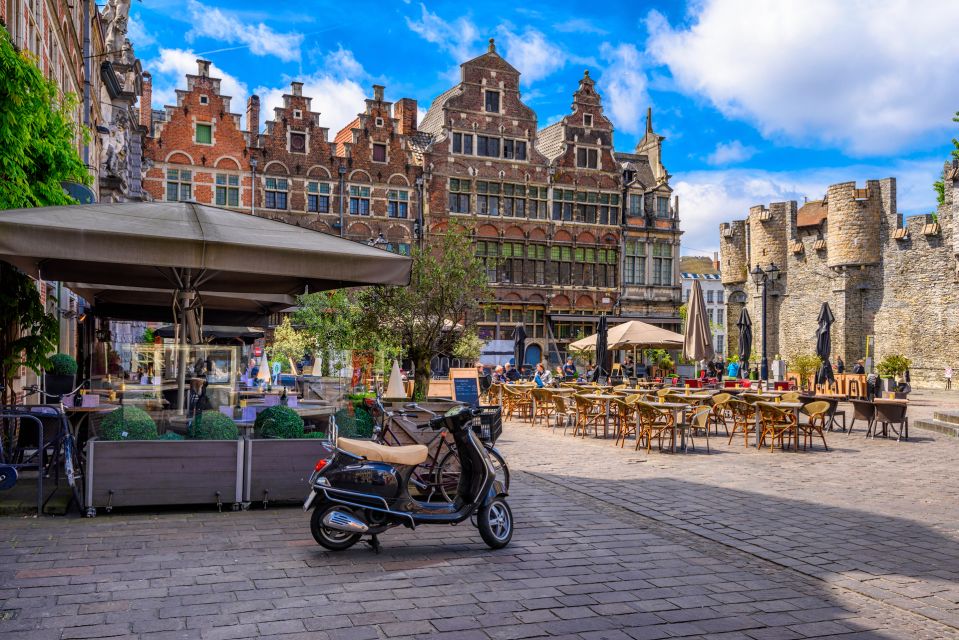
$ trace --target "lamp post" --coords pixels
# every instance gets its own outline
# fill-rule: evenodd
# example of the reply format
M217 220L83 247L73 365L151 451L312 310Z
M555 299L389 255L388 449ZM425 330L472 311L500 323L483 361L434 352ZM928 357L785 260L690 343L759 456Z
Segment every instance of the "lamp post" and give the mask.
M250 164L252 172L251 183L251 214L255 214L256 183L256 169L258 163L256 159L251 159Z
M760 379L764 381L768 380L767 335L767 285L776 281L780 274L780 270L774 263L770 263L769 267L764 269L757 263L751 273L754 282L759 289L761 287L762 294L761 313L762 330L761 337L761 344L762 354L760 366Z
M339 192L340 196L339 207L339 212L340 236L344 238L345 230L345 218L344 214L345 210L345 200L346 196L344 192L345 186L345 175L347 171L346 167L344 165L340 164L338 168L339 182Z

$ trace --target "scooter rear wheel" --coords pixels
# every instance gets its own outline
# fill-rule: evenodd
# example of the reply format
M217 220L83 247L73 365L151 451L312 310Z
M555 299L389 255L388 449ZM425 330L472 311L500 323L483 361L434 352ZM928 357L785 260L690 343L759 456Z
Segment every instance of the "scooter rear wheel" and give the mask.
M347 549L360 541L361 535L349 533L329 528L323 524L323 518L332 511L340 511L352 515L352 511L346 507L334 504L319 504L313 510L311 517L311 533L318 544L329 550L340 551Z
M479 509L477 521L478 530L485 543L492 549L499 549L508 545L511 539L513 531L513 519L510 507L504 499L496 498Z

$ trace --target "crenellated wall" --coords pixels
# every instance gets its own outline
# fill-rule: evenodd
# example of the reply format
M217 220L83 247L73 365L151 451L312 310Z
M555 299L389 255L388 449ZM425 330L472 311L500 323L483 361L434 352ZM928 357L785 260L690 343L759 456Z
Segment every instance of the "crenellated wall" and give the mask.
M743 297L754 322L754 353L759 354L761 330L761 295L751 280L742 277L748 241L748 266L776 264L782 271L779 281L768 289L768 353L770 360L778 353L787 356L814 352L819 311L823 302L828 302L835 318L832 333L832 356L839 355L850 365L869 354L877 361L887 354L898 353L912 359L911 378L914 387L941 387L943 370L948 365L959 370L959 202L953 196L959 184L959 160L945 164L946 201L935 214L902 218L896 208L896 179L870 180L861 188L851 181L830 186L823 200L809 203L797 212L796 202L751 207L746 221L727 222L720 226L721 265L728 298ZM727 314L727 331L734 354L733 336L740 306ZM726 270L735 266L739 270L727 275Z

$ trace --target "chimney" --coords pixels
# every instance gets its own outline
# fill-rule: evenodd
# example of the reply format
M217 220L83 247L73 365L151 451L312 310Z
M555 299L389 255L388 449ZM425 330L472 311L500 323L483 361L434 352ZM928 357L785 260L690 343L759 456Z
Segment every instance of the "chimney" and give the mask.
M394 111L395 118L398 119L399 127L397 132L401 135L409 136L416 132L417 128L417 101L409 98L403 98L395 104Z
M258 146L258 141L256 136L259 134L260 122L260 98L254 93L248 100L246 116L247 118L247 126L250 133L250 146L254 147Z
M146 128L147 136L152 136L152 75L148 72L143 72L142 77L142 90L140 98L139 123L141 126Z
M302 96L302 92L303 84L302 82L295 81L291 83L292 96Z
M713 255L713 266L716 271L720 271L720 267L719 254L718 252L714 252Z
M197 59L198 69L198 75L202 77L209 77L210 68L211 62L206 60Z
M385 87L382 85L378 85L374 84L373 87L374 101L383 101L384 97L384 93Z

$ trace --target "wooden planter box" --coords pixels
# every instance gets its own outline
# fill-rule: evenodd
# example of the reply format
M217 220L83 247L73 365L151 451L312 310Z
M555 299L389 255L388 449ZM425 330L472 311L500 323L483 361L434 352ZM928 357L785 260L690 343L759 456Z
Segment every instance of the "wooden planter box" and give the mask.
M244 448L245 440L215 441L186 440L182 441L103 441L93 438L87 442L86 499L89 515L94 515L97 508L163 505L226 504L236 509L242 501Z
M247 438L244 447L244 482L243 501L247 503L255 501L275 502L304 501L308 491L308 480L314 469L317 460L329 456L332 451L329 441L318 439L259 439Z

